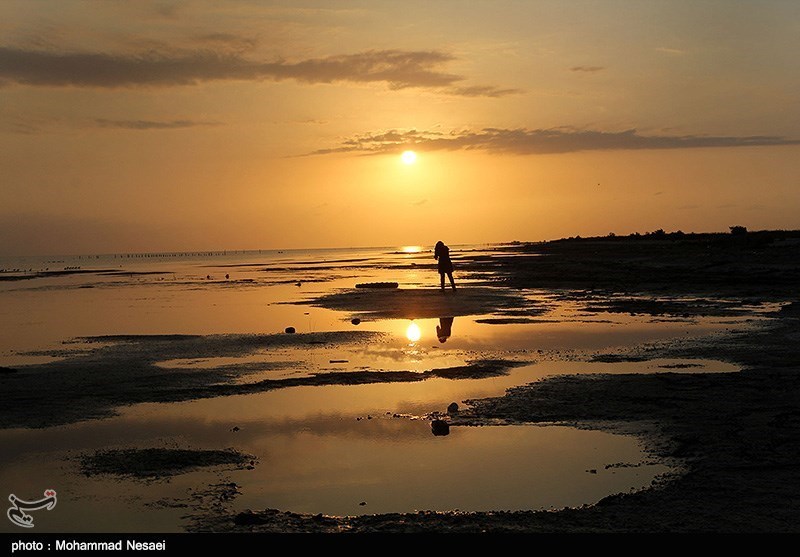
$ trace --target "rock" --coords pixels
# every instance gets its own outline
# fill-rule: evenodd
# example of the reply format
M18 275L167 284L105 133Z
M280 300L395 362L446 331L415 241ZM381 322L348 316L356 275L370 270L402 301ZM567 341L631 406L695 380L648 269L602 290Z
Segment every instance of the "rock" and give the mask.
M365 506L367 503L364 501L363 501L358 504L361 506Z
M353 318L351 321L351 322L353 325L357 325L360 324L361 320L358 318Z
M452 402L447 408L448 413L453 414L458 412L459 410L458 404L456 402Z
M292 334L296 332L294 327L289 326L291 327L285 327L285 333Z
M438 436L445 436L449 434L449 424L445 421L440 419L436 419L431 422L431 428L433 435Z
M237 426L235 426L230 430L233 432L237 432L241 429Z

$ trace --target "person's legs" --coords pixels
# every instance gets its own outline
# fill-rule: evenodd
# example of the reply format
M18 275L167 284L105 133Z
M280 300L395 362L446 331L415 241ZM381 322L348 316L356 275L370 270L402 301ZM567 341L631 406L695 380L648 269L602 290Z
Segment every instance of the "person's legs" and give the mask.
M440 273L440 282L441 290L444 291L445 287L445 275L444 273Z
M453 290L457 289L456 288L453 276L451 271L451 273L448 273L448 277ZM443 278L442 276L442 280L443 282Z

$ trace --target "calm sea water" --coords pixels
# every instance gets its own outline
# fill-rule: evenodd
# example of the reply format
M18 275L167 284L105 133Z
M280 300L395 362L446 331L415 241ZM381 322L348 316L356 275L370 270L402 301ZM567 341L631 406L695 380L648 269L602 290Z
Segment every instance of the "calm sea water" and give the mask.
M709 321L669 321L601 313L588 316L581 307L543 290L526 294L546 310L538 322L499 325L479 322L490 315L454 318L451 337L443 344L436 339L437 319L387 319L351 324L349 314L305 304L306 300L363 282L397 281L401 288L434 288L438 279L429 246L375 248L0 258L0 365L11 368L44 363L65 356L50 351L81 345L76 339L104 335L197 334L201 335L280 334L289 326L299 333L352 330L381 332L380 340L333 347L264 350L220 357L204 355L166 358L157 365L188 372L225 366L248 366L238 382L340 371L424 370L460 365L481 356L531 359L531 363L498 378L462 380L431 379L416 383L302 387L176 403L148 403L119 408L117 416L42 429L17 428L0 430L0 490L32 499L48 487L59 491L58 508L36 515L38 531L179 531L186 525L185 514L210 510L201 493L220 483L236 483L239 495L226 503L228 510L273 508L308 513L349 514L443 510L513 510L588 505L607 495L646 487L658 475L671 471L667 464L649 461L638 439L559 426L453 427L447 437L433 437L425 414L446 409L448 403L501 394L508 388L557 373L630 372L654 373L675 362L587 363L581 354L694 332L714 331L722 325ZM233 448L254 455L258 464L251 470L200 469L162 481L150 482L79 474L79 456L106 448ZM493 246L455 246L453 252L459 283L469 289L473 277L457 271L459 255L492 254ZM719 362L693 362L694 369L727 372L735 368ZM0 520L0 531L15 531L16 525ZM274 362L292 362L275 369Z

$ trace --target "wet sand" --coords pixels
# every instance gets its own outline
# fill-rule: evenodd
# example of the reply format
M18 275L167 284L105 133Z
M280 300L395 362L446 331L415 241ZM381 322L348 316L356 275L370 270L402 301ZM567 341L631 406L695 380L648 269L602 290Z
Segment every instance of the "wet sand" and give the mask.
M715 336L639 346L617 359L679 357L715 358L740 364L744 371L726 374L582 375L553 377L509 390L505 396L475 401L450 424L460 428L492 423L558 423L645 436L652 456L679 464L683 472L640 492L611 496L592 506L555 511L403 514L344 517L293 514L274 509L257 509L237 514L195 517L193 531L242 532L362 532L671 533L787 533L800 531L796 505L800 492L800 350L800 304L796 287L800 273L800 247L797 233L778 232L735 237L729 235L667 236L573 240L548 244L511 246L508 260L501 263L508 284L515 288L564 288L564 295L593 302L628 296L631 304L614 299L615 311L645 311L660 315L695 315L739 310L717 297L735 297L743 304L784 304L769 322ZM703 303L677 302L674 296L703 296Z

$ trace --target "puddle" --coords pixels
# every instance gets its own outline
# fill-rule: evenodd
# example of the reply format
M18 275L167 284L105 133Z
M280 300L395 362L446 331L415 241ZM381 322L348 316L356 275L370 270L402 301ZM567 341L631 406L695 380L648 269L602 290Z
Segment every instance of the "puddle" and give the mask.
M8 430L0 432L4 453L0 483L20 493L39 491L43 484L58 491L58 508L37 525L37 531L179 531L181 518L199 504L194 495L209 485L234 482L239 494L230 504L234 510L273 508L301 512L343 515L430 510L514 510L564 507L594 502L607 495L647 487L655 476L671 471L662 464L648 462L635 438L557 426L451 427L449 436L433 437L429 421L383 409L414 410L442 390L400 394L404 386L369 385L298 389L172 404L146 404L128 408L121 417L41 430ZM170 447L235 448L258 458L253 470L218 469L194 471L153 482L107 476L82 477L79 472L79 455L121 446L140 447ZM443 384L461 382L431 380Z

